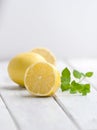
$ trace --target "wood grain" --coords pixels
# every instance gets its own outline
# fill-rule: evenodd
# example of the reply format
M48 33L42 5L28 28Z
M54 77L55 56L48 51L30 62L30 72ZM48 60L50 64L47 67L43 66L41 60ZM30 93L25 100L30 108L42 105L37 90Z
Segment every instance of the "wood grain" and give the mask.
M77 130L77 128L74 123L70 120L66 114L61 108L58 104L54 99L53 97L44 98L40 98L34 97L29 94L25 88L22 88L12 82L9 78L7 74L7 69L6 71L7 65L7 63L2 63L1 66L2 70L2 74L1 81L2 79L1 85L1 89L0 94L1 92L2 97L4 100L10 111L17 123L17 126L18 124L20 130L40 130L69 130L74 129L72 130Z

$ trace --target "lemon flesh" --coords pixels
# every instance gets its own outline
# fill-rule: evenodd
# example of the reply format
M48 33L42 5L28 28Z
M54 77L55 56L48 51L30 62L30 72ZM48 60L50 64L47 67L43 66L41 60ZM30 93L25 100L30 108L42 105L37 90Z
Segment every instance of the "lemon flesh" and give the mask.
M21 86L24 86L24 77L26 69L31 65L36 63L40 61L46 62L44 58L41 56L35 53L31 53L30 52L26 53L22 53L16 56L9 62L8 69L8 73L10 77L13 81Z
M53 54L52 53L52 52L45 48L35 48L31 51L36 53L39 54L44 57L46 61L54 65L56 64L56 60Z
M56 92L60 85L60 74L53 65L50 64L45 62L46 63L42 62L38 62L40 63L37 63L33 65L32 65L29 67L28 68L26 71L24 80L25 86L29 92L33 95L38 96L50 96L54 94Z

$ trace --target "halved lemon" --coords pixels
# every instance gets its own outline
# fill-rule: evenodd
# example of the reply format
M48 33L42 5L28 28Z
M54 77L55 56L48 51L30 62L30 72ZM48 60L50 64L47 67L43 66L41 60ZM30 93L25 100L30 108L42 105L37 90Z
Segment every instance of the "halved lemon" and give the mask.
M33 52L34 53L26 52L28 53L23 53L19 54L12 58L8 65L8 73L10 77L15 83L19 84L19 85L24 87L24 77L26 69L31 65L41 61L44 62L46 62L46 60L41 56L40 55Z
M56 60L54 54L53 56L52 52L45 48L35 48L31 51L37 53L44 57L46 61L54 65L56 64Z
M39 62L35 64L30 66L26 71L24 81L25 86L29 92L33 95L38 96L50 96L54 94L56 92L60 85L60 74L56 68L52 65L50 63L44 62Z

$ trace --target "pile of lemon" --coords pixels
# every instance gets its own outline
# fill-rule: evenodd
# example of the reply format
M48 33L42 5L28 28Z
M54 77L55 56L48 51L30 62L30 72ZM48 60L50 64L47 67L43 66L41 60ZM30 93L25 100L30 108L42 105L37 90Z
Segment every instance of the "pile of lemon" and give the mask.
M55 62L56 62L55 58L51 52L47 49L43 48L36 48L31 51L24 53L19 54L12 58L8 65L8 73L11 79L16 83L23 87L27 87L26 88L32 95L39 96L50 96L54 94L56 92L60 85L60 74L56 68L55 66Z

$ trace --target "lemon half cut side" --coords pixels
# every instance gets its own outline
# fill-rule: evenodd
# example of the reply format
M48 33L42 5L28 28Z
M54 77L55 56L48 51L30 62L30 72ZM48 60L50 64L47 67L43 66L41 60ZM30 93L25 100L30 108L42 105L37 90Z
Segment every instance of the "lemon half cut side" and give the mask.
M56 92L60 85L60 74L56 68L52 65L48 63L44 62L39 62L35 64L30 66L26 71L24 81L25 86L29 92L33 95L38 96L50 96L54 94Z

